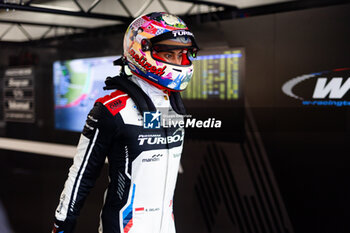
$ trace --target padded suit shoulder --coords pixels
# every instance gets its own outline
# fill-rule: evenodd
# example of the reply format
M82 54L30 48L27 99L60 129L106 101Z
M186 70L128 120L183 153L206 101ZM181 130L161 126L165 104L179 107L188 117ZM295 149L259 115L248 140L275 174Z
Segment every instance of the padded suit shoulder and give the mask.
M117 113L118 113L123 109L125 108L127 100L128 99L130 98L129 95L122 91L118 90L117 90L112 93L101 98L97 99L95 103L102 103L110 112L114 117Z

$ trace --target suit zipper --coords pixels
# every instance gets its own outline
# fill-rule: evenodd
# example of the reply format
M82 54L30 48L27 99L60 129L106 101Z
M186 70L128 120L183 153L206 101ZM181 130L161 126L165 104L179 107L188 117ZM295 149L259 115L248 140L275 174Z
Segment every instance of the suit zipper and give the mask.
M163 224L164 212L165 200L166 194L167 180L169 168L169 149L168 136L168 132L167 128L164 128L166 140L167 153L166 160L166 173L165 177L164 190L162 204L161 221L160 226L159 233L161 233L162 228Z

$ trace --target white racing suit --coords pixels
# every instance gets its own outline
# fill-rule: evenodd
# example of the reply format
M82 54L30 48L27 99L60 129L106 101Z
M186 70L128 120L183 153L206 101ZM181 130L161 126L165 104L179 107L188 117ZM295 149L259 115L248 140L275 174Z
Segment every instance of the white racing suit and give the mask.
M101 222L99 232L108 233L175 233L175 227L173 213L173 197L179 166L183 143L184 133L183 128L169 128L149 129L143 127L143 117L130 96L124 92L117 90L111 94L97 100L93 108L88 115L77 149L73 164L70 169L55 215L55 224L53 232L61 233L68 233L73 232L75 223L85 199L100 173L107 157L109 165L109 178L110 182L107 190L101 215ZM162 110L163 115L165 110L170 114L178 115L172 110L168 95L159 89L138 78L130 78L149 96L156 108Z

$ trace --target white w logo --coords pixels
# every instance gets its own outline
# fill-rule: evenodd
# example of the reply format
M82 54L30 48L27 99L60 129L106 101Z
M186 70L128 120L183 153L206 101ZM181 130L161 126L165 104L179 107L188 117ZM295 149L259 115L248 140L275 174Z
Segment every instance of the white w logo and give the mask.
M338 77L334 78L333 78L326 86L327 78L318 78L317 82L316 87L313 94L313 98L325 98L329 93L329 98L338 99L342 98L345 94L350 88L350 79L349 77L343 85L342 86L342 82L343 78Z

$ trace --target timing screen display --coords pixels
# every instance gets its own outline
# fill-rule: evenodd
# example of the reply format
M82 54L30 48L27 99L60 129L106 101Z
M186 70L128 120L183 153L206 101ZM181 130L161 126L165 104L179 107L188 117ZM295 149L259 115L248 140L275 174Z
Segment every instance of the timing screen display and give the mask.
M194 73L191 81L186 90L181 93L181 96L185 99L193 100L200 99L211 99L234 100L239 98L239 89L240 87L239 78L241 74L240 65L242 58L242 51L238 49L234 50L227 50L221 53L210 55L199 56L193 61L194 65Z

